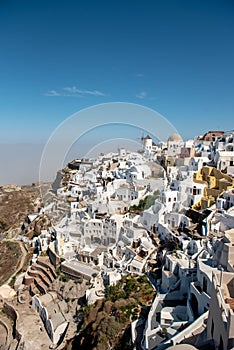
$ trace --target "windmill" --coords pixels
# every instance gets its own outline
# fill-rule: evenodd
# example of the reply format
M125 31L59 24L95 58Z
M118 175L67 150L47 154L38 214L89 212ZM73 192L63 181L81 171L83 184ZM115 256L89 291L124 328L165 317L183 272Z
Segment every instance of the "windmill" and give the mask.
M140 140L141 146L140 150L138 150L139 153L143 153L144 151L144 144L145 138L143 130L142 129L141 136L142 137L137 137L137 141L138 143L139 141L138 140Z
M142 133L140 138L138 138L136 139L141 141L142 149L144 149L144 142L145 138L143 130L142 129Z

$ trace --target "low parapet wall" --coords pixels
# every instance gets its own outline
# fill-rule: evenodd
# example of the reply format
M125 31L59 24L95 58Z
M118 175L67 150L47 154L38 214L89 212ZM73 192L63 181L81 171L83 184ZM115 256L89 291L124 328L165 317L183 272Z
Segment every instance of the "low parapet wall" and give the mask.
M13 320L13 336L19 343L21 339L22 338L22 334L17 330L17 326L18 314L14 307L6 302L5 302L3 306L3 309L6 314Z
M60 259L58 255L49 247L48 248L48 254L51 264L53 265L55 269L59 267L60 265Z
M54 273L53 275L49 266L45 267L45 266L41 264L36 263L31 265L31 270L38 271L39 271L45 275L50 282L51 283L52 283L55 277L54 278Z
M4 328L6 337L5 336L6 340L5 344L1 344L5 346L5 348L8 348L9 341L10 339L9 340L10 336L10 332L7 325L6 325L4 321L0 319L0 326L2 326ZM1 349L1 345L0 343L0 347Z
M50 269L49 270L52 275L54 279L55 278L57 277L56 275L55 268L50 259L47 258L46 260L41 260L43 259L39 258L37 260L37 265L40 265L46 269ZM59 260L60 262L60 258L56 255L56 256ZM51 265L52 263L52 267Z

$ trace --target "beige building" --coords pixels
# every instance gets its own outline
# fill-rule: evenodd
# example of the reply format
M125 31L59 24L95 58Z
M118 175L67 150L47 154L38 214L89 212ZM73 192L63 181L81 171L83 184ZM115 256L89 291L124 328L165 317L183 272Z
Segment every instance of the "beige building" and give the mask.
M201 184L205 184L206 186L203 193L203 196L200 201L193 206L193 209L198 210L205 209L209 207L214 204L217 198L226 191L234 187L234 180L231 176L224 174L220 171L213 167L205 166L195 173L193 177L193 181Z

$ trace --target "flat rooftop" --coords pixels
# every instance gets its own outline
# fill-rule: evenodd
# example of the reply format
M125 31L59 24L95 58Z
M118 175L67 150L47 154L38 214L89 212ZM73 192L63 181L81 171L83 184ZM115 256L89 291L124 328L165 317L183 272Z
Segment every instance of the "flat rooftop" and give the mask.
M62 265L71 269L83 275L89 276L90 277L94 274L99 272L98 270L93 268L90 266L83 263L79 262L76 260L69 260L71 261L66 261L61 264Z
M168 259L171 259L169 260L176 262L174 263L178 263L182 266L181 267L185 268L189 268L191 263L192 266L193 265L191 260L191 262L190 262L186 255L184 254L180 251L178 252L176 252L169 255L167 255Z

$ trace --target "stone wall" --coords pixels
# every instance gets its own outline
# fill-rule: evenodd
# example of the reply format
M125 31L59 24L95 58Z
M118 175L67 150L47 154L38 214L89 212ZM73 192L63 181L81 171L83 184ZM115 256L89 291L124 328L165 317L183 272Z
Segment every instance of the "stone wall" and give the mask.
M21 340L22 336L17 329L17 325L18 315L17 311L15 310L13 306L5 302L3 306L3 309L6 314L12 319L14 323L13 326L13 337L19 342Z

